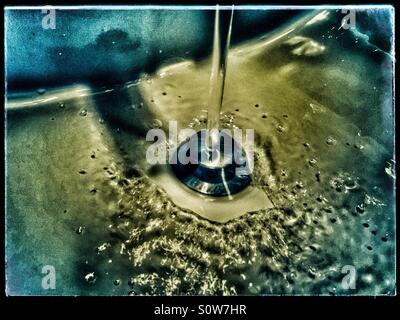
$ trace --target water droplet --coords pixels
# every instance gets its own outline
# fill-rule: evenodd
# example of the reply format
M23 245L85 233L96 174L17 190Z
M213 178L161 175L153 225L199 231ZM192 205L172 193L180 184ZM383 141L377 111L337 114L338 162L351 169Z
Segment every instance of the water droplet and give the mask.
M348 190L354 190L358 188L358 183L354 180L350 178L347 178L344 182L345 188Z
M307 163L311 164L309 165L315 167L317 163L317 160L313 158L314 159L309 160L309 162Z
M87 110L85 109L81 109L79 113L80 116L84 116L83 117L87 115Z
M300 189L304 187L304 185L302 181L296 181L296 187Z
M390 160L387 164L385 168L385 173L387 174L394 179L395 179L395 162L394 160Z
M329 137L326 139L326 143L329 145L332 145L336 142L335 139L331 138L333 137Z
M284 131L284 127L280 125L279 125L276 127L277 131L282 133Z
M86 274L84 278L85 278L86 282L90 284L91 285L92 285L96 282L96 278L94 272L92 272L87 274Z
M65 104L61 102L58 103L59 108L65 108Z
M107 242L105 243L104 243L97 247L97 252L98 254L104 251L108 248L111 247L111 244Z
M364 148L364 146L360 144L354 144L354 148L358 149L359 150L365 149Z
M79 226L76 231L77 234L82 234L84 230L84 227L83 226Z
M152 123L151 124L152 127L155 128L161 128L162 126L162 121L158 119L153 119Z
M364 208L364 204L360 204L356 206L356 211L359 213L364 213L365 209Z

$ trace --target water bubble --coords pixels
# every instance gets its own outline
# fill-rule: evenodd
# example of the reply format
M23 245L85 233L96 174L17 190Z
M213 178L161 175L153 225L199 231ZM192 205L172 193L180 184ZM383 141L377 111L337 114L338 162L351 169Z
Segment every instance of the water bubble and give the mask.
M87 173L86 170L82 170L78 171L78 173L83 175Z
M121 284L121 280L117 279L114 281L114 285L117 286L119 286Z
M94 272L92 272L87 274L86 274L84 278L85 278L86 282L90 284L91 285L92 285L96 282L96 278Z
M276 127L277 131L282 133L284 131L284 127L281 125L279 125Z
M81 109L79 113L79 115L83 117L87 115L87 113L88 113L86 109Z
M47 91L43 88L39 88L38 90L37 88L37 93L41 95L42 95Z
M65 108L65 104L61 102L58 103L59 108Z
M265 115L264 113L262 116L263 119L266 119L267 117L266 113Z

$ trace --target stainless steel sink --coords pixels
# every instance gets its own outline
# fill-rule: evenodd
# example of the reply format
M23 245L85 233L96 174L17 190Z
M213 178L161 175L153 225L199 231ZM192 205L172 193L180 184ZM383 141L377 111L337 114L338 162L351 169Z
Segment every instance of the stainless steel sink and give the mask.
M169 120L177 120L180 127L205 128L210 59L183 59L160 66L154 73L141 75L140 79L116 85L99 86L83 82L41 90L10 93L6 102L6 224L7 293L11 295L60 295L213 294L395 295L395 242L393 72L393 56L354 32L340 28L340 12L333 9L311 12L266 35L235 45L230 52L225 95L221 118L224 127L254 128L256 133L255 171L252 186L269 200L259 207L255 195L245 197L243 207L204 198L197 206L190 191L161 179L162 168L146 163L146 131L155 127L167 129ZM217 205L234 214L217 222L197 210L204 205L214 209ZM342 286L343 268L349 265L357 269L357 288L348 290ZM42 267L54 266L56 273L56 289L44 290Z

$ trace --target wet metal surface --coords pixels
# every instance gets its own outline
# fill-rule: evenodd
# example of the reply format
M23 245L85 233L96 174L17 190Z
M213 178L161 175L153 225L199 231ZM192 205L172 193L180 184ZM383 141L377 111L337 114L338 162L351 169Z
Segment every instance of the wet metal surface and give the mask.
M256 145L252 187L259 189L274 205L250 211L224 223L212 222L185 206L185 198L178 204L157 179L157 169L146 162L145 151L149 143L145 141L146 131L155 125L167 128L168 120L178 120L179 127L205 128L209 60L197 62L185 61L160 69L153 75L144 76L138 81L111 88L71 87L34 93L7 102L7 190L7 281L9 294L127 295L146 294L342 294L383 295L395 293L395 232L392 57L353 32L340 29L340 13L330 9L317 19L300 20L261 39L240 45L231 52L221 122L224 128L254 128ZM42 290L42 270L43 265L53 265L58 273L56 290ZM349 290L342 286L343 266L354 266L357 272L356 288Z

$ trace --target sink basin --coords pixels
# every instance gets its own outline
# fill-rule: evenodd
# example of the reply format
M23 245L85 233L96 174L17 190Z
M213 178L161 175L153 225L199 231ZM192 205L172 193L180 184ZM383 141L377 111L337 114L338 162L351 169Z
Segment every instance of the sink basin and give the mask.
M9 93L6 104L6 226L7 293L11 295L132 295L159 294L256 295L275 294L324 295L395 295L395 234L393 74L393 56L354 32L340 28L340 11L332 10L313 11L268 34L233 46L230 52L221 122L224 128L253 128L255 132L255 163L251 188L234 203L226 199L200 198L161 168L146 161L146 132L152 128L168 129L169 121L178 120L179 127L199 130L206 127L210 58L180 60L159 66L152 74L142 74L137 80L102 86L84 82L50 88ZM357 286L353 290L341 285L344 266L353 266L357 272ZM43 266L54 266L56 277L55 289L43 289Z

